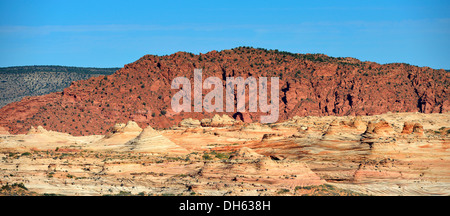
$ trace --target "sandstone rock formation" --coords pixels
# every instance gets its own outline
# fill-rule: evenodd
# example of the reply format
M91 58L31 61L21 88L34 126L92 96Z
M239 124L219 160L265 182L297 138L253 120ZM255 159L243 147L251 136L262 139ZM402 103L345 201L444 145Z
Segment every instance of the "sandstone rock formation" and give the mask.
M0 184L24 183L30 191L41 194L48 193L68 195L110 195L126 193L152 195L258 195L338 195L332 188L349 191L353 194L382 195L450 195L450 153L450 113L437 114L407 113L388 113L380 115L355 117L347 116L297 117L284 122L270 124L271 132L264 131L267 125L238 123L230 127L198 127L159 129L147 127L143 130L137 127L135 123L117 124L108 135L76 136L33 127L30 134L0 136L0 164L1 169ZM363 126L369 121L367 129L363 131L358 122ZM252 124L252 130L242 130ZM313 192L313 188L321 190ZM330 130L335 132L327 135Z
M136 122L132 121L128 121L127 124L122 123L118 123L114 125L111 129L110 133L109 133L104 137L108 138L116 136L120 134L128 133L133 134L142 132L142 128L139 127Z
M423 126L419 123L415 123L413 127L413 133L416 135L420 135L418 136L424 135L424 131Z
M239 160L255 160L264 158L264 156L257 153L253 150L247 147L242 147L234 154L230 156L230 159Z
M263 182L285 189L286 188L293 190L298 186L320 185L324 183L315 173L311 171L305 163L290 161L277 162L265 156L258 154L249 148L242 148L229 158L231 159L223 163L206 163L200 171L201 177L207 179L210 181L224 180L233 181L237 183L244 182L253 184Z
M429 68L396 63L383 65L371 62L362 62L356 59L336 58L320 54L298 54L270 50L241 47L230 50L214 51L198 55L183 52L179 52L166 56L146 55L138 60L125 66L112 75L95 77L85 80L73 82L71 86L62 91L42 96L24 98L20 101L9 104L0 109L0 126L7 127L11 134L26 133L29 127L35 125L42 125L48 130L63 132L77 135L106 134L108 129L118 122L134 121L143 128L149 125L155 128L168 128L188 118L199 119L212 118L217 114L224 114L245 122L259 122L261 116L267 113L232 112L228 113L189 112L175 113L170 108L170 99L178 90L171 88L171 82L176 77L187 77L193 84L193 69L203 67L203 78L214 76L223 79L227 77L280 77L280 122L296 116L319 116L374 115L389 112L405 112L444 113L449 111L450 106L448 85L450 78L445 70L436 70ZM208 90L204 89L202 93L207 94Z
M283 136L279 134L271 133L269 134L264 134L262 138L262 141L275 140L284 138L283 137Z
M265 132L269 132L274 131L269 126L260 124L261 123L250 123L245 125L244 125L241 130L242 131L256 131Z
M108 146L121 145L132 139L136 137L142 132L142 128L139 127L136 122L130 121L128 121L127 124L122 123L118 123L116 124L111 128L109 133L104 136L105 137L100 140L99 140L97 144L108 145Z
M409 122L405 122L401 133L404 134L411 134L413 132L414 124L415 123Z
M358 116L354 118L352 122L352 126L356 128L359 131L365 131L367 128L367 123L366 123L362 120L361 116Z
M31 126L27 134L27 135L32 134L45 134L49 132L41 126L39 126L36 128L35 128L32 126Z
M205 127L217 127L232 126L237 121L225 114L221 116L217 114L212 118L210 119L206 118L201 120L201 125Z
M332 121L324 134L324 139L334 139L337 137L358 137L364 132L367 130L367 126L365 122L363 121L362 120L360 116L356 117L350 121L342 121L336 120Z
M9 135L10 134L7 128L3 127L0 127L0 135Z
M390 124L384 120L380 120L379 122L369 122L365 134L369 134L381 136L388 136L394 133L394 131Z
M201 126L201 122L200 121L196 119L188 118L189 119L184 119L179 123L180 127L199 127Z
M174 154L185 154L189 153L187 150L177 145L164 136L159 133L159 132L154 130L151 126L147 126L135 139L129 141L125 145L129 147L131 151L140 152L151 153Z

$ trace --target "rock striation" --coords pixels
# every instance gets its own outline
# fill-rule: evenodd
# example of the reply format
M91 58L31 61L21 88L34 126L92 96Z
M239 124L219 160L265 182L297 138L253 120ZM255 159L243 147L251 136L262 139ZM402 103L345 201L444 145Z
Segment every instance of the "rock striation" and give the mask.
M287 121L273 124L245 123L237 121L234 126L202 127L175 127L158 129L148 126L142 130L136 122L120 123L113 126L106 135L74 136L34 126L29 128L29 134L0 136L0 167L2 167L1 184L25 183L30 192L70 195L110 195L128 192L133 194L164 195L170 194L185 195L249 195L253 196L276 195L345 195L344 191L370 195L450 195L450 153L450 113L425 114L421 113L387 113L373 116L321 116L296 117Z
M148 126L134 139L129 141L124 145L129 146L131 151L149 153L177 154L185 154L189 153L187 150L177 145L166 137L161 134L150 126Z

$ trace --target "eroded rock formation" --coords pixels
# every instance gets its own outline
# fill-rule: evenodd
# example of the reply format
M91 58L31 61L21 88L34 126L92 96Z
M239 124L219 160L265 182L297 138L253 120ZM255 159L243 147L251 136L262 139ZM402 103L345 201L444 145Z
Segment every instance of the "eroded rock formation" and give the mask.
M188 112L176 113L171 110L171 98L179 90L171 89L171 82L176 77L187 77L193 84L193 72L195 68L203 68L203 79L213 76L223 79L227 77L280 77L280 113L279 122L297 116L319 116L372 115L390 112L444 113L450 110L450 92L449 88L450 78L447 71L396 63L382 65L371 62L362 62L356 59L346 58L335 58L320 54L298 54L269 50L240 47L231 50L213 51L198 55L183 52L179 52L166 56L146 55L138 60L125 66L112 75L96 77L75 82L63 91L36 97L26 97L20 101L9 104L0 109L0 126L6 127L11 134L26 133L30 126L42 125L45 129L79 135L106 134L108 129L118 122L135 121L142 129L149 125L155 128L165 128L175 125L188 118L198 119L211 118L216 114L225 115L244 122L260 122L260 116L266 113L232 112L226 113ZM204 89L202 93L207 94L210 90Z

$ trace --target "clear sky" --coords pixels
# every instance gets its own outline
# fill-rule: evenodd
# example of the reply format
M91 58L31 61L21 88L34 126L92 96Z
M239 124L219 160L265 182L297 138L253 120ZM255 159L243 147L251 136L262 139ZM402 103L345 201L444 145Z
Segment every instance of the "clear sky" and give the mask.
M249 46L280 50L298 53L322 53L336 57L354 57L364 61L374 61L380 63L405 62L414 65L450 69L450 1L444 0L400 0L376 1L368 0L336 1L281 1L145 1L57 0L53 1L43 0L26 1L22 0L0 0L0 67L30 65L54 65L104 67L120 67L136 60L146 54L164 55L180 51L185 51L198 54L214 50L230 49L239 46Z

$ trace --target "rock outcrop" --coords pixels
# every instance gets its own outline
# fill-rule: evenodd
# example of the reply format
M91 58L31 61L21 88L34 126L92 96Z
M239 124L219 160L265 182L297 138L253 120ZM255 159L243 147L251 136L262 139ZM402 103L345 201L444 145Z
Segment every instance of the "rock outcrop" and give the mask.
M196 119L188 118L189 119L184 119L180 122L179 126L182 127L189 127L187 128L195 127L199 127L201 126L201 122L200 121Z
M247 147L243 147L239 149L235 154L231 155L229 159L238 160L253 160L260 159L264 158L264 156L257 153L255 151L250 148Z
M405 122L401 133L404 134L411 134L413 132L414 124L415 123L409 122Z
M221 116L217 114L212 118L210 119L202 119L201 121L201 125L204 127L216 127L233 126L236 121L236 120L225 114Z
M104 145L108 145L112 146L117 145L121 145L126 142L136 137L142 132L142 128L139 127L136 122L130 121L128 121L127 124L122 123L118 123L116 124L111 128L109 133L105 135L103 139L99 140L98 143L100 143Z
M9 135L10 134L7 128L3 127L0 127L0 135Z
M230 181L240 183L251 183L256 184L262 182L272 185L293 190L298 186L320 185L326 182L309 169L309 168L305 163L292 161L286 161L278 162L273 160L269 157L261 155L249 148L244 147L231 156L228 161L221 163L205 163L200 172L202 178L214 181L218 179L222 181Z
M187 150L177 145L161 134L150 126L148 126L134 139L126 143L125 145L128 146L131 151L149 153L177 154L185 154L189 153Z
M354 118L352 122L352 126L358 130L359 131L365 131L367 128L367 123L362 120L361 116L358 116Z
M401 134L413 134L419 136L420 136L424 135L424 131L423 126L419 123L405 122L402 130Z
M271 132L261 131L260 123L242 124L238 122L232 127L176 127L157 129L147 126L143 131L136 123L118 124L109 130L111 135L74 136L45 129L41 127L32 127L28 135L23 134L0 136L0 166L2 170L0 182L9 183L24 182L29 191L41 194L48 193L68 195L111 195L127 191L132 194L159 195L175 194L182 195L211 195L215 196L232 195L262 196L285 195L339 195L333 187L369 195L450 195L450 154L450 113L439 114L407 113L387 113L382 115L354 117L348 116L297 117L291 120L270 125ZM365 132L358 125L365 126L365 122L370 122ZM250 125L256 130L242 130Z
M388 136L394 133L394 131L390 124L386 121L385 120L381 120L378 122L369 122L367 129L365 133L366 134L381 136Z
M31 126L27 133L27 135L34 134L45 134L49 132L46 129L39 125L37 128L33 128L35 127Z
M352 120L350 121L343 121L333 120L324 134L324 139L333 139L336 137L358 137L367 130L367 124L363 121L359 115Z
M261 112L226 112L222 113L196 112L187 112L175 113L171 108L171 97L179 91L171 88L171 82L177 77L186 77L194 84L193 74L194 68L203 68L203 79L214 76L224 80L228 77L280 77L279 102L279 122L297 116L319 116L374 115L389 112L405 112L444 113L449 111L450 92L447 87L450 80L447 71L396 63L383 65L371 62L362 62L356 59L336 58L321 54L298 54L269 50L240 47L230 50L212 51L205 54L195 55L190 53L180 52L165 56L146 55L134 62L126 65L115 73L108 76L93 77L86 80L76 81L62 91L35 97L25 97L21 101L8 104L0 109L0 126L8 127L11 134L26 133L31 125L43 125L48 130L56 131L78 135L106 134L108 129L118 122L134 121L143 128L149 125L155 128L168 128L188 118L199 119L211 119L217 114L224 114L245 122L260 122L260 115L268 115ZM211 90L203 89L202 94L206 95ZM222 125L211 123L205 122L206 125Z

